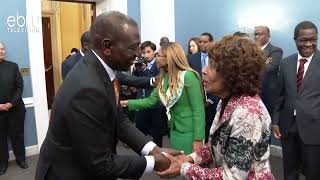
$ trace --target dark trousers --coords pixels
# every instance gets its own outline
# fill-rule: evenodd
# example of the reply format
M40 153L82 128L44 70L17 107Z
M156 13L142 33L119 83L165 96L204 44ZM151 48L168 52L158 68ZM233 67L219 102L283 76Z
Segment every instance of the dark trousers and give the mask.
M0 112L0 163L4 163L8 161L9 157L9 154L7 138L10 137L12 144L12 148L15 155L17 161L21 161L25 160L25 156L24 135L24 124L25 114L26 112L24 107L12 107L9 112Z
M165 127L165 123L166 123L163 117L163 112L164 114L163 108L155 108L157 109L152 109L136 111L135 116L136 127L142 132L146 135L148 134L152 136L153 138L154 143L155 143L160 147L162 147L163 130Z
M295 121L287 136L281 139L283 156L284 178L284 180L299 180L300 172L303 172L307 180L315 180L320 178L320 145L312 145L304 144L301 139L297 129Z

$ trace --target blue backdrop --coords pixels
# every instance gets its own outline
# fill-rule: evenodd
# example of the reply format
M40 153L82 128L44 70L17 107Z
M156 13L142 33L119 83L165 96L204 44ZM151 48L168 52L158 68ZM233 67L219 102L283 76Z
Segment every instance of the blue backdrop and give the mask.
M0 41L2 41L6 44L7 60L12 61L18 64L19 68L25 67L29 68L29 64L30 64L29 60L28 41L28 36L27 32L13 32L10 30L8 28L7 20L9 16L13 16L15 20L19 16L21 16L19 20L19 25L22 25L24 23L22 17L25 18L26 14L26 0L11 0L4 3L0 8ZM37 144L36 128L35 123L35 117L33 107L27 109L25 124L25 145L28 146ZM26 76L23 76L24 84L23 98L32 97L32 84L30 75ZM13 21L8 23L12 25ZM14 22L16 24L15 27L17 27L17 23L18 22Z

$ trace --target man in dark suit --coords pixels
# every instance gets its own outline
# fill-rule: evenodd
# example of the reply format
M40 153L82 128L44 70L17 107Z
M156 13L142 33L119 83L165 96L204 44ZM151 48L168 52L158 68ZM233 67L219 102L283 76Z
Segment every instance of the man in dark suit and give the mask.
M210 33L206 32L201 34L200 38L199 43L200 52L198 52L189 56L188 57L188 61L191 67L192 68L198 72L201 77L202 77L202 69L206 66L208 65L208 58L207 47L210 42L213 42L213 37ZM216 108L219 101L219 98L216 96L208 94L205 92L206 93L205 112L206 113L205 120L205 140L207 143L208 139L209 133L214 117L216 113Z
M6 172L8 165L9 153L7 140L8 136L10 137L13 151L15 155L17 164L24 169L28 168L25 158L24 135L24 122L26 110L22 98L23 85L23 81L17 64L9 61L5 61L5 47L4 43L0 42L0 176Z
M149 172L153 169L160 171L167 169L171 163L160 152L160 150L154 143L150 141L139 131L134 126L123 113L118 105L118 84L115 78L115 70L126 71L131 65L134 59L141 56L141 52L139 47L140 41L140 36L138 27L135 21L129 17L119 12L104 13L98 16L92 25L90 31L93 44L93 49L87 52L80 62L74 68L69 74L60 88L54 101L49 128L44 142L41 149L36 172L36 180L52 179L57 180L84 180L107 179L126 178L137 179L145 172ZM116 155L116 147L118 139L124 142L136 152L145 156Z
M301 168L305 175L307 180L312 180L319 179L320 175L319 166L320 168L320 110L320 52L317 48L318 31L316 25L308 21L303 21L296 26L294 32L294 38L298 52L291 55L281 61L280 66L278 90L276 94L276 98L273 115L273 133L276 138L281 138L283 156L284 176L284 180L298 180Z
M135 114L135 118L136 126L139 130L145 134L149 134L153 137L153 141L159 146L162 147L162 143L163 131L166 122L164 116L165 118L165 110L162 104L159 102L156 106L148 109L136 111ZM157 67L155 61L156 61L155 57L156 51L156 45L150 41L145 41L140 46L142 53L142 55L146 63L146 65L139 69L134 71L134 74L140 77L154 77L159 75L160 71ZM137 99L141 99L145 98L149 96L153 90L153 88L139 88L137 94Z
M266 65L262 83L262 91L261 96L262 100L267 108L268 112L272 115L273 106L274 102L274 92L278 90L277 85L280 61L281 61L283 53L283 50L280 48L275 46L270 43L270 29L266 26L256 26L255 29L254 36L254 40L255 42L263 51L266 58Z
M89 49L90 39L90 33L91 32L87 31L83 33L81 37L81 47L80 51L73 55L72 55L63 62L61 66L62 79L64 80L69 72L74 66L78 61L79 63L80 58L84 56L84 55L87 51Z

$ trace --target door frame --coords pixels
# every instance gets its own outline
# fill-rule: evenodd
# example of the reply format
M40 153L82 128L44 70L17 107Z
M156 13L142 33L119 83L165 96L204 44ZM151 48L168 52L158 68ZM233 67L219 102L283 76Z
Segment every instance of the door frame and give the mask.
M50 11L42 11L42 17L49 17L50 19L51 36L52 50L52 57L53 71L54 89L55 93L56 93L60 86L62 82L61 75L60 77L61 71L61 70L60 66L63 60L62 55L61 46L61 33L59 29L60 29L60 17L57 13Z

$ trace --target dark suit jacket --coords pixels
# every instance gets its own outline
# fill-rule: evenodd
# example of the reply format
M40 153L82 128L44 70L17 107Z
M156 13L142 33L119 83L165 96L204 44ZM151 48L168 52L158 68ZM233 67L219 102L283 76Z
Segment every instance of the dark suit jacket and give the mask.
M188 60L189 64L194 70L198 72L198 73L202 78L202 71L201 56L201 52L196 52L198 53L192 54L189 56L188 55Z
M314 54L308 68L301 86L301 90L297 93L297 79L296 81L298 54L296 53L282 60L280 66L278 93L276 93L276 98L273 115L273 124L279 124L282 137L286 137L288 135L288 131L293 121L294 109L296 109L296 122L299 134L302 140L305 144L320 145L320 84L320 53L318 49Z
M67 75L69 72L74 66L81 58L82 56L80 52L77 53L71 56L64 61L61 66L62 79L64 80Z
M159 76L160 70L157 68L156 63L157 62L154 62L151 67L149 71L149 69L145 69L144 71L138 70L139 71L134 71L134 75L138 76L139 77L149 77L147 78L156 77L158 74ZM145 94L143 96L143 89L138 89L137 99L138 98L143 98L148 97L151 93L153 89L153 87L148 87L150 88L144 88L144 90Z
M150 84L150 77L139 77L132 75L128 75L124 73L120 72L117 72L116 75L116 77L121 85L134 86L132 87L143 88L152 88Z
M274 46L270 43L263 50L266 57L266 58L271 57L272 59L272 63L266 65L264 74L263 75L263 80L261 98L267 108L269 113L272 114L273 107L274 101L274 92L278 90L277 85L279 70L280 62L282 58L283 52L281 48Z
M23 84L23 80L21 75L17 64L9 61L3 60L0 64L0 104L6 103L9 102L13 104L13 108L18 108L22 110L23 113L26 109L22 100ZM5 112L1 112L0 110L0 113L7 113Z
M36 180L50 179L69 180L89 180L125 178L139 178L144 172L146 165L146 158L139 156L116 155L116 147L118 138L127 144L136 152L140 153L143 147L148 141L144 135L136 129L134 125L127 119L121 111L121 108L117 108L115 101L114 88L106 71L95 55L90 50L74 68L70 73L60 88L55 99L52 110L50 123L46 138L42 146L36 172Z

